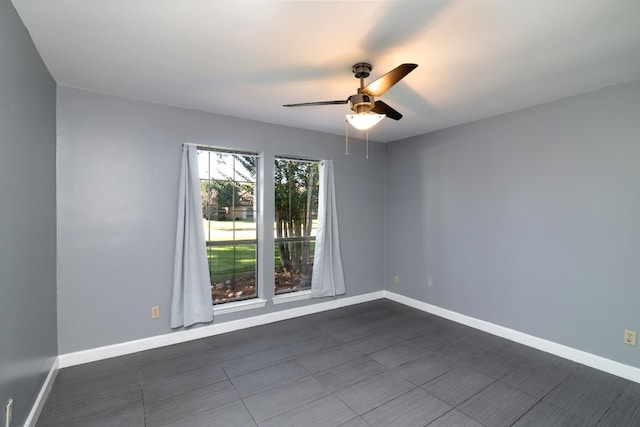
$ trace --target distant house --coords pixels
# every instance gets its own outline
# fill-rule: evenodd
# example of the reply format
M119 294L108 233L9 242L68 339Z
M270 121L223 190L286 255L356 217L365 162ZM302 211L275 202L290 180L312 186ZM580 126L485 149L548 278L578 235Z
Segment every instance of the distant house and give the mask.
M220 220L229 220L233 219L248 220L252 220L255 218L254 197L252 189L243 189L238 195L239 205L224 207L219 211L218 215Z

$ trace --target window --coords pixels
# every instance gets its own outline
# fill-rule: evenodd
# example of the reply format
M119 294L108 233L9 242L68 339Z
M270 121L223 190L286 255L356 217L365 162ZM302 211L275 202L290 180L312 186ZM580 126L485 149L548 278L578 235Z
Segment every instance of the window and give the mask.
M256 199L258 158L256 154L199 147L198 151L202 204L203 221L210 277L213 304L218 304L249 299L257 297L256 271L257 267L257 228L256 221L258 204Z
M281 157L276 157L274 166L275 184L275 211L274 226L275 248L274 252L275 270L275 295L291 292L310 289L312 272L317 224L318 196L319 185L318 162L312 161Z

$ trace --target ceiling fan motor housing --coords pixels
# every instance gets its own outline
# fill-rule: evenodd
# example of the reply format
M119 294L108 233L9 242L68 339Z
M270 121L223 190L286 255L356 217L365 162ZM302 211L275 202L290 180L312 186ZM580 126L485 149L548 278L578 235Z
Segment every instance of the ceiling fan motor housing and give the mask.
M358 93L349 97L349 100L351 104L351 109L357 114L369 112L374 106L374 98L362 92L358 92Z

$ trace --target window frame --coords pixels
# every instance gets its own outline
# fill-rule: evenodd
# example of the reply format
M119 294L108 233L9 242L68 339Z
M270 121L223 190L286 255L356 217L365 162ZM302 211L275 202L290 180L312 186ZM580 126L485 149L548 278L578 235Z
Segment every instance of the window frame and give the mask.
M307 288L290 290L285 292L277 293L275 279L275 272L277 268L277 263L274 257L274 262L273 290L272 304L278 304L311 298L311 277L309 277L309 287ZM318 159L287 155L281 155L275 154L272 159L273 169L272 183L274 187L271 196L274 201L274 210L271 225L275 225L276 219L275 195L276 179L276 162L279 160L315 164L319 173L320 162L324 159ZM271 229L273 236L274 250L279 241L289 241L308 240L309 243L315 243L316 236L288 237L277 238L273 229ZM315 204L315 217L317 221L317 206L319 194L317 194ZM315 186L319 191L319 180L315 182Z
M211 244L209 240L205 239L207 260L209 265L209 257L208 252L210 247L223 246L222 244L235 245L244 243L255 245L255 262L254 275L255 291L252 297L241 299L224 301L216 303L214 300L213 289L211 297L212 307L214 314L224 314L254 308L264 307L267 301L263 297L263 285L259 279L261 249L260 228L263 222L259 220L264 214L261 208L262 204L260 199L264 183L262 181L263 154L254 151L234 149L224 147L195 144L199 154L205 152L220 154L244 156L252 157L256 159L256 169L253 177L253 202L251 219L255 224L256 230L254 239L235 239L235 218L231 219L234 221L234 238L230 240L226 240ZM211 170L209 170L207 181L214 181ZM238 180L232 179L227 182L235 183ZM237 267L234 264L234 276ZM200 179L201 183L206 180Z

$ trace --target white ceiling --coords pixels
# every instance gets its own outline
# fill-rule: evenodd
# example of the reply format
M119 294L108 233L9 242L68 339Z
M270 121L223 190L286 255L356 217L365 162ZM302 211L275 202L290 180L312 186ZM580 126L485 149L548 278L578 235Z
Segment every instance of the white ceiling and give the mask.
M640 78L640 0L495 0L407 1L137 0L12 0L57 84L137 99L343 135L345 130L344 115L350 111L347 105L297 108L283 108L281 104L325 100L342 100L355 93L359 83L350 72L355 62L367 61L374 65L368 83L405 61L416 63L420 66L380 98L405 115L401 121L386 119L370 131L371 140L388 142Z

